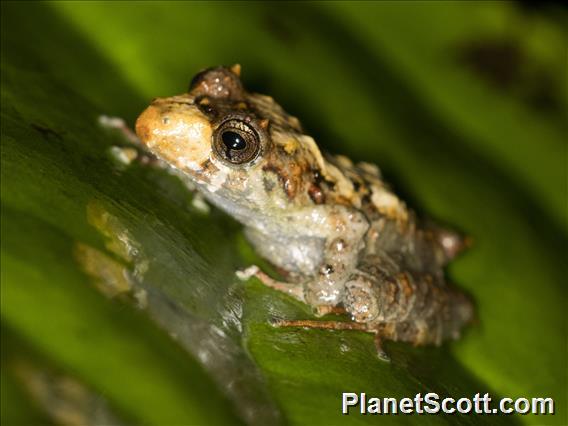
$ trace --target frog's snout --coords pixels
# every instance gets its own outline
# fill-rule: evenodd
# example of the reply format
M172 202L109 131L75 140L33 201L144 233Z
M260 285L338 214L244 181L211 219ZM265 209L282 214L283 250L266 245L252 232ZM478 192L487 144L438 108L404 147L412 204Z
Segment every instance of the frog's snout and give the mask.
M193 104L167 99L155 99L150 106L143 111L136 121L136 132L141 141L149 150L165 160L172 163L182 169L198 169L209 158L211 151L211 143L212 129L209 120Z
M152 129L154 126L154 122L158 119L158 115L157 108L150 106L138 117L135 126L135 131L137 135L140 140L144 145L148 145L148 143L152 138Z

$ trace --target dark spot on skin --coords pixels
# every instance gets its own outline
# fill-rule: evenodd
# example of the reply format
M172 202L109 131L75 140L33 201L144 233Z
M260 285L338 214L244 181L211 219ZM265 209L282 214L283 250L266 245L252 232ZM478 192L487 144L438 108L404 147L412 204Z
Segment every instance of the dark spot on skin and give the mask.
M215 173L219 170L211 160L207 159L208 160L205 160L201 167L202 167L202 174L206 176L211 175Z
M313 202L316 204L323 204L325 201L325 196L323 192L319 186L315 184L311 184L309 188L308 189L308 194Z
M269 164L263 167L263 171L275 173L279 181L282 186L284 191L290 200L294 197L296 192L296 186L294 185L287 172L278 166Z
M363 205L368 206L370 206L376 209L376 206L372 203L371 199L371 195L369 192L361 197L361 201Z
M208 97L202 96L196 100L196 104L200 111L206 115L210 117L214 117L218 114L217 110L213 107Z
M323 266L322 266L320 270L320 274L325 275L329 275L333 273L334 271L333 265L327 264Z
M328 187L332 189L334 189L336 185L335 182L324 179L323 180L324 184Z
M266 192L268 193L272 192L275 186L275 182L265 177L263 179L263 185L265 189Z
M35 123L31 123L30 126L35 130L40 133L42 137L46 140L48 140L51 138L55 138L60 141L63 139L62 134L46 126L39 124Z
M335 186L335 183L327 180L323 177L318 169L312 169L311 171L313 175L313 183L308 190L309 195L316 204L321 204L315 200L320 198L320 195L316 193L318 189L321 193L322 200L321 203L325 202L325 193L328 188L332 190Z
M315 170L312 170L314 178L314 182L317 184L319 184L323 182L324 180L319 171L320 170L313 169Z

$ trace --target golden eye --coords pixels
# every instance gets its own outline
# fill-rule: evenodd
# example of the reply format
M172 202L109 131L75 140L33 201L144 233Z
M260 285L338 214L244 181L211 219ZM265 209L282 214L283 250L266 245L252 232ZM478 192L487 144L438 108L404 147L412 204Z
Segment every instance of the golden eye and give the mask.
M256 159L260 151L260 138L256 130L250 125L241 120L235 119L231 119L222 123L215 132L213 146L215 154L226 162L237 165L249 163Z

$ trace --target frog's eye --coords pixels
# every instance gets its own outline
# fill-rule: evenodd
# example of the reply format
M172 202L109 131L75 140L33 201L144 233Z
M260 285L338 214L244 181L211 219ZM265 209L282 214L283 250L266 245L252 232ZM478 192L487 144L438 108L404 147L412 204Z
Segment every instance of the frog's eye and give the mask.
M216 155L227 162L237 165L248 163L256 159L260 151L261 146L259 134L251 125L241 120L231 119L224 122L219 126L214 135L213 148Z

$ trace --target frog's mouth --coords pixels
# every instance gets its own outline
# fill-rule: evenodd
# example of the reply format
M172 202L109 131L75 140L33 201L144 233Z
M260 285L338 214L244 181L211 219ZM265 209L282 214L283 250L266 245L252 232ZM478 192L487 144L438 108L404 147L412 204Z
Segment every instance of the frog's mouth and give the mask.
M152 103L138 118L136 124L136 132L141 142L154 154L178 168L191 174L200 170L210 157L211 151L212 127L208 119L194 104L192 95L182 95L169 98L156 98Z

